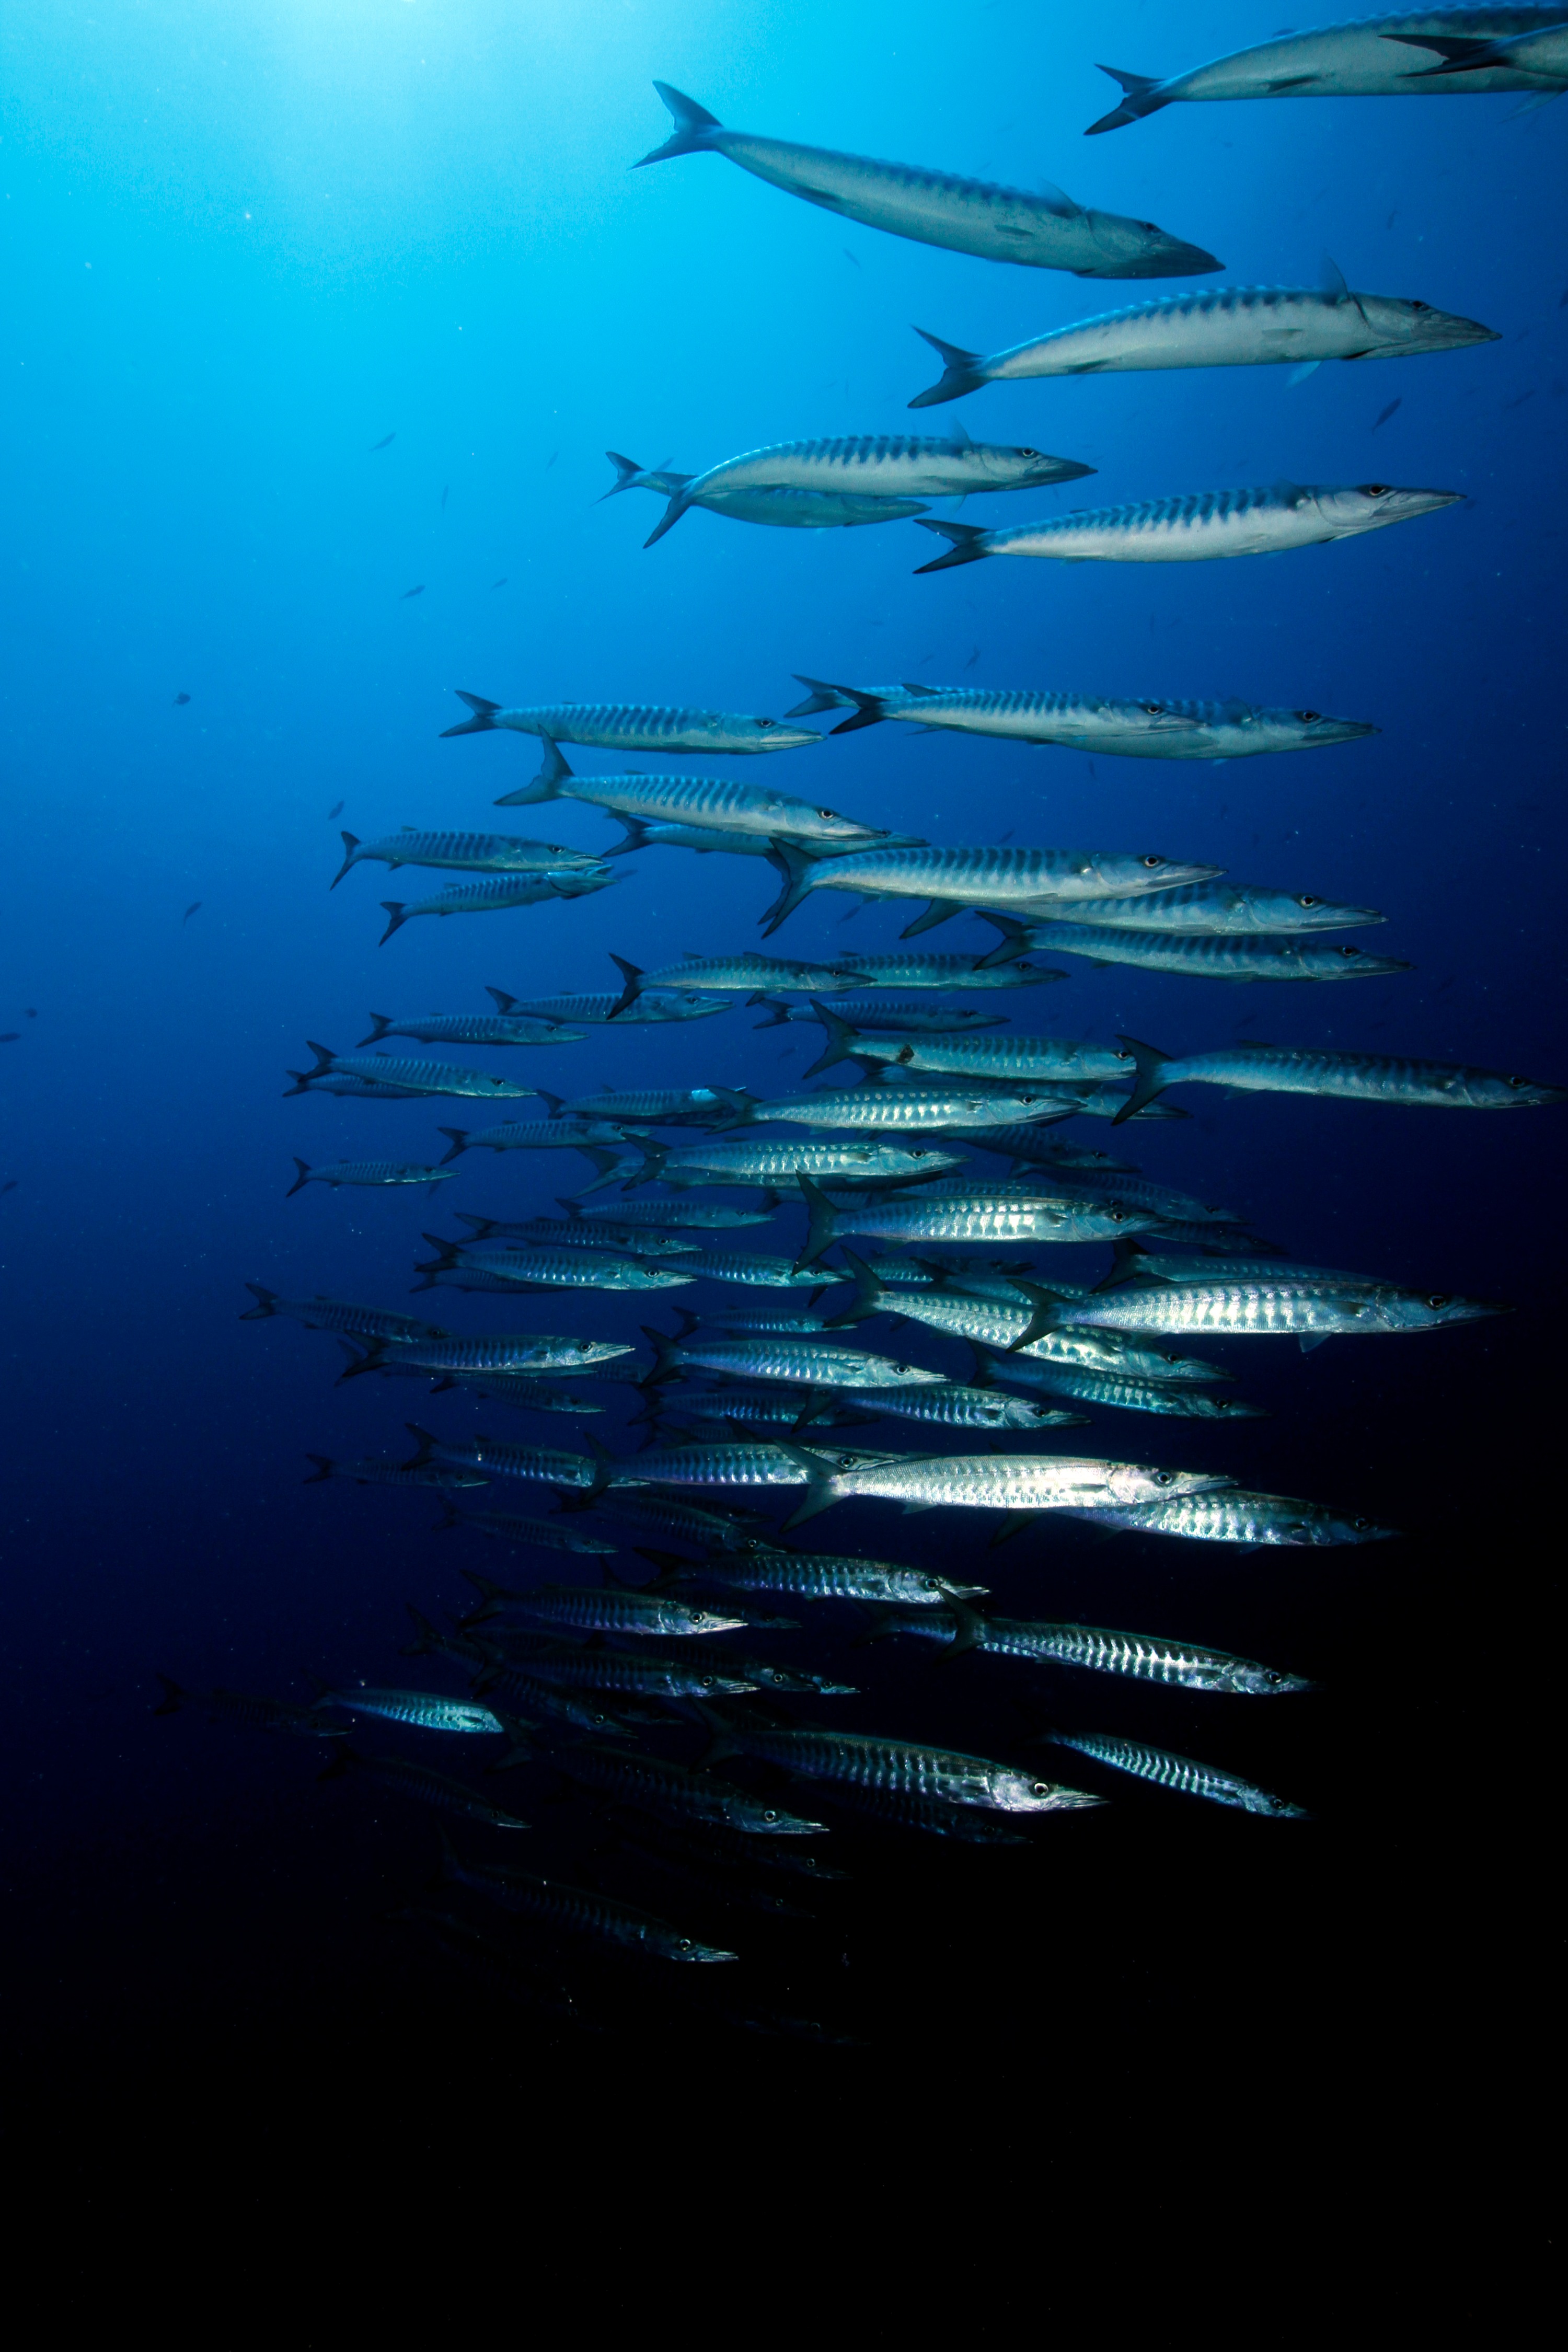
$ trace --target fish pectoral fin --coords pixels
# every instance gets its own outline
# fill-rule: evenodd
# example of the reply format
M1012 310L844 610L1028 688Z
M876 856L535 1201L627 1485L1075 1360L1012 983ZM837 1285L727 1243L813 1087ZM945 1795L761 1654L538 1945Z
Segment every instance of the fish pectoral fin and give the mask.
M1305 381L1316 373L1321 362L1318 361L1310 361L1294 367L1291 371L1288 379L1289 385L1294 386Z
M1322 1345L1331 1334L1325 1333L1300 1334L1299 1344L1301 1353L1310 1352Z
M1265 95L1283 94L1291 90L1310 87L1320 79L1314 72L1273 80L1265 85Z
M836 213L842 213L845 208L843 200L834 194L793 183L790 192L805 200Z

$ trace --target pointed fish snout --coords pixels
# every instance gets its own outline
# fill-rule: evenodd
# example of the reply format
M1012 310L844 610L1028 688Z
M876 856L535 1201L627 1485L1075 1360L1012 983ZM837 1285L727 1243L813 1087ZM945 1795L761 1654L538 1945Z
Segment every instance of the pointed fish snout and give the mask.
M1131 261L1120 268L1107 269L1095 273L1108 277L1183 277L1212 274L1223 270L1226 265L1203 248L1177 240L1171 240L1155 248L1135 262Z

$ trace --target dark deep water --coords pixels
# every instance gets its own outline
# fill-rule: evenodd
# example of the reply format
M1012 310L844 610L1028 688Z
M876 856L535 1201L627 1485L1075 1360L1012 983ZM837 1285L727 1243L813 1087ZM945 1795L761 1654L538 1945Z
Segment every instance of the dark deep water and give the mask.
M1240 1L974 12L962 44L936 10L305 7L13 9L1 171L9 879L0 998L14 2063L83 2075L318 2077L329 2063L374 2073L437 2014L486 1997L387 1913L416 1897L437 1855L434 1817L366 1784L317 1788L315 1744L155 1718L156 1675L303 1699L305 1675L463 1688L449 1674L405 1666L405 1606L459 1608L464 1564L515 1580L523 1563L429 1532L432 1498L301 1482L308 1454L403 1454L403 1423L573 1445L578 1426L410 1383L335 1382L330 1338L239 1319L247 1281L401 1307L421 1235L477 1213L545 1214L586 1164L566 1154L472 1155L428 1202L407 1192L283 1198L292 1160L431 1156L447 1105L279 1100L304 1039L349 1049L368 1009L483 1012L491 982L521 996L614 984L610 951L652 965L756 945L773 878L760 863L653 848L575 902L411 925L377 947L382 897L419 898L441 877L356 869L333 896L341 821L365 838L411 822L606 845L613 828L572 803L491 817L537 747L516 736L439 742L459 687L509 701L647 699L781 713L799 698L792 673L1172 695L1235 695L1373 719L1360 743L1224 768L966 742L889 726L771 760L668 762L767 781L937 842L1154 847L1238 877L1383 908L1386 927L1362 938L1416 968L1342 989L1232 988L1068 961L1068 983L998 1002L1026 1031L1396 1048L1559 1078L1563 399L1568 293L1545 225L1562 215L1562 109L1518 116L1513 99L1178 108L1087 146L1081 128L1108 102L1095 58L1171 69L1273 29ZM1544 1610L1541 1470L1563 1284L1546 1205L1561 1180L1561 1109L1503 1118L1181 1092L1186 1122L1121 1129L1150 1176L1241 1209L1306 1261L1512 1303L1510 1318L1409 1339L1208 1344L1273 1417L1234 1428L1105 1413L1068 1442L1303 1496L1389 1522L1403 1538L1360 1549L1237 1552L1042 1523L989 1556L990 1522L852 1504L802 1534L807 1542L952 1569L982 1561L994 1606L1207 1640L1322 1686L1272 1706L968 1659L932 1674L924 1644L851 1649L848 1612L812 1617L811 1635L755 1637L853 1667L842 1720L1017 1758L1038 1718L1119 1730L1246 1772L1315 1817L1278 1823L1187 1802L1103 1774L1100 1809L1030 1828L1028 1851L845 1833L815 1920L755 1921L592 1853L592 1810L500 1784L540 1826L527 1866L582 1874L742 1948L752 1989L723 1999L822 2020L940 2075L976 2035L1024 2071L1131 2064L1152 2046L1244 2053L1265 2078L1310 2074L1313 2057L1363 2047L1380 2064L1440 2049L1482 1948L1510 1943L1529 1885L1504 1843L1529 1793L1535 1698L1521 1695ZM1445 485L1471 501L1414 525L1266 562L1140 569L995 563L911 578L935 543L912 525L788 533L700 514L645 554L652 499L595 504L609 476L603 451L693 470L739 448L804 436L907 429L905 402L933 380L910 320L978 350L1166 289L1108 286L951 255L845 225L709 158L626 168L667 134L650 79L687 88L728 122L1029 184L1041 175L1210 246L1229 281L1313 283L1326 250L1352 285L1485 320L1501 340L1410 362L996 385L916 428L1030 442L1095 466L1093 481L970 505L994 525L1109 502L1288 478ZM525 1083L790 1086L810 1059L805 1028L752 1033L751 1013L511 1055L400 1044ZM826 2081L863 2053L763 2042L629 1990L606 2064L775 2066ZM536 1327L635 1338L638 1299L426 1296L436 1319L469 1332ZM784 929L776 950L891 948L899 909L819 893ZM536 2069L598 2063L549 2019L506 2011L507 2044ZM355 1742L475 1776L467 1744L366 1727ZM965 1351L910 1327L920 1361L966 1378ZM980 952L992 935L971 917L929 945ZM1096 1280L1104 1251L1059 1254L1070 1279ZM443 2042L426 2053L427 2087L459 2069ZM800 1218L735 1238L786 1247Z

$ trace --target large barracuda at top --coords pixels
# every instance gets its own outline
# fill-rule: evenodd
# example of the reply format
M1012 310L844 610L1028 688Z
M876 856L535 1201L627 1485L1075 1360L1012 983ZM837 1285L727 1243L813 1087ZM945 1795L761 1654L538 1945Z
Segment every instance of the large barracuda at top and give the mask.
M993 556L1033 557L1071 562L1173 562L1270 554L1354 537L1435 511L1460 501L1462 492L1369 484L1351 487L1309 486L1282 481L1270 487L1199 493L1071 513L1050 520L994 530L954 522L921 520L918 524L950 540L949 551L916 570L929 573Z
M972 352L917 329L942 359L945 372L940 382L907 404L912 409L945 404L994 382L1137 371L1287 363L1305 372L1327 361L1381 359L1455 350L1500 339L1493 330L1415 299L1352 292L1333 265L1325 263L1325 283L1321 288L1239 287L1165 298L1096 316L988 355Z
M1220 1085L1232 1091L1296 1093L1432 1107L1500 1109L1568 1101L1568 1087L1533 1081L1518 1075L1471 1066L1385 1054L1238 1043L1194 1056L1170 1056L1142 1042L1123 1035L1121 1042L1132 1055L1138 1070L1135 1086L1117 1120L1152 1099L1170 1085L1193 1082Z
M1561 10L1549 7L1487 7L1416 12L1347 22L1301 32L1292 31L1163 79L1100 66L1123 89L1121 104L1089 126L1087 136L1107 131L1142 119L1173 102L1312 96L1418 96L1552 89L1568 84L1568 47Z
M1314 710L1257 707L1235 700L1117 698L1070 693L987 688L933 688L911 683L894 688L858 688L800 677L815 691L796 712L847 707L853 714L829 731L840 735L889 719L910 721L923 730L944 730L1007 741L1069 748L1092 754L1214 761L1333 745L1374 734L1380 730L1369 722L1335 718Z
M787 793L731 779L654 772L578 777L548 737L541 767L532 782L504 795L495 805L523 806L552 799L572 799L638 819L712 825L768 836L781 835L818 843L857 845L889 837L885 829L875 828Z
M952 174L728 130L711 114L668 83L654 84L677 125L671 138L639 161L644 164L696 152L720 153L758 177L842 217L917 241L984 258L1112 278L1202 275L1223 267L1213 256L1150 223L1084 207L1047 183L1030 193Z
M644 544L650 548L668 531L689 507L763 490L905 500L1046 487L1090 475L1096 468L1028 447L973 443L965 436L939 438L895 435L862 435L776 444L749 451L684 479L671 491L668 509Z
M784 877L784 887L764 919L764 937L776 930L809 892L824 886L873 897L925 898L928 909L900 935L908 938L936 925L966 907L1038 908L1043 914L1050 903L1150 893L1215 878L1223 868L1177 861L1154 853L1131 854L1000 846L942 848L903 846L818 858L781 838L774 842L774 861Z
M568 704L510 708L458 689L471 717L442 732L443 738L502 729L619 752L660 753L674 751L744 754L803 748L819 740L813 730L789 727L771 718L686 707L605 704Z

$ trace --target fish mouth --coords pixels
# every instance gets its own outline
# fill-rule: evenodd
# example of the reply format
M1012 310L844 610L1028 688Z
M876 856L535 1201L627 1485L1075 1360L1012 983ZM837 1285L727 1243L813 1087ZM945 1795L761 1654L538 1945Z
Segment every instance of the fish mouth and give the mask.
M1186 277L1212 274L1223 270L1226 265L1203 248L1176 240L1169 240L1116 264L1110 264L1074 274L1108 279Z
M764 752L784 751L818 744L822 739L816 730L776 725L742 748L755 752Z
M1309 723L1302 730L1302 740L1314 746L1321 746L1359 740L1380 733L1381 730L1373 723L1325 718Z
M1094 467L1065 458L1053 458L1033 470L1016 487L1023 488L1048 486L1092 475L1099 470Z

